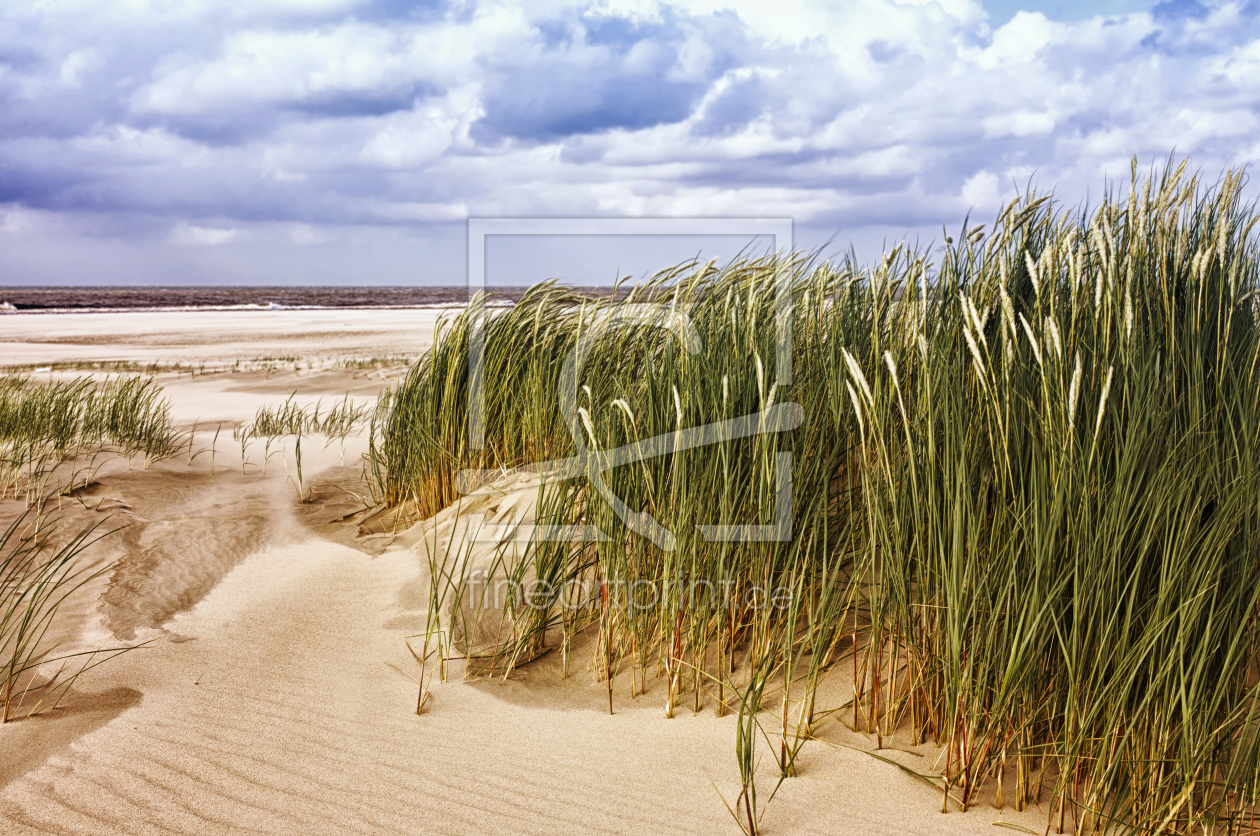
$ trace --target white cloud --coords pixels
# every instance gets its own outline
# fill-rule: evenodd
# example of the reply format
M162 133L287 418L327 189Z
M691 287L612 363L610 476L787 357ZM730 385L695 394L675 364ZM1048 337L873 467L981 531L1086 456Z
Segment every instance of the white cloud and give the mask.
M291 241L296 244L304 246L316 245L323 243L327 240L326 237L313 227L307 224L295 224L291 230L289 236Z
M78 137L70 143L70 148L82 156L84 163L90 164L89 160L106 161L115 165L166 164L188 168L207 162L212 155L212 150L199 143L181 137L161 128L138 129L125 125L109 125Z
M27 209L17 204L8 204L0 206L0 233L14 234L21 233L29 233L41 227L41 213Z
M405 54L396 34L380 27L348 22L334 29L299 32L249 31L231 34L223 45L221 56L208 62L183 55L172 56L155 70L156 79L133 94L132 105L138 112L193 113L210 109L264 102L300 101L323 94L376 90L408 77Z
M232 228L218 228L197 226L184 222L180 222L170 231L169 238L170 242L179 246L208 247L220 246L233 241L238 237L239 230Z
M1231 49L1228 53L1209 62L1210 71L1233 84L1253 91L1260 88L1260 38Z
M1068 26L1051 22L1040 12L1019 11L1011 20L994 32L991 44L986 48L968 52L979 67L990 69L1028 64L1035 60L1040 50L1067 32Z
M91 47L74 51L61 62L59 74L59 82L67 88L78 88L82 86L82 75L95 69L101 64L99 52Z
M1023 137L1050 133L1055 128L1055 119L1052 114L1044 112L1039 113L1022 110L985 117L983 123L986 138L1000 138L1008 136Z
M999 180L996 174L987 170L980 170L966 180L963 184L961 192L962 198L968 209L989 210L998 208L1002 201L1002 195L999 189Z
M465 220L469 215L469 207L463 203L415 202L385 202L374 209L376 214L381 220L423 222L445 222Z
M679 52L675 63L667 75L668 80L682 82L700 82L704 81L715 60L714 51L700 32L692 29L689 33Z
M451 91L439 101L417 105L409 111L391 115L381 120L381 125L365 142L360 158L366 163L391 168L414 168L437 160L456 141L467 138L469 125L483 114L478 87L468 86Z

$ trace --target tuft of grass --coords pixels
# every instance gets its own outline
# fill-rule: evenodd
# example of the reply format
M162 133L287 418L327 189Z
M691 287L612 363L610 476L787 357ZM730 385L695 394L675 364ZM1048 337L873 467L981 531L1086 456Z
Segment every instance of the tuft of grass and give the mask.
M50 494L64 494L90 481L94 473L108 458L142 456L146 464L175 455L183 445L172 429L169 404L152 378L115 377L97 381L87 376L64 382L34 383L24 376L0 376L0 495L26 496L28 503L44 501Z
M969 808L991 787L1000 806L1044 803L1055 829L1182 833L1241 827L1260 801L1260 509L1260 277L1254 206L1242 203L1243 175L1232 172L1207 189L1182 161L1139 177L1135 159L1130 183L1091 211L1057 211L1052 196L1030 191L1003 209L989 229L965 225L937 255L899 245L870 267L793 255L680 265L629 291L624 302L580 297L550 282L485 324L485 450L467 448L469 312L444 322L435 343L373 414L368 466L381 499L429 515L455 502L460 470L510 468L572 456L579 451L558 405L563 395L580 409L582 445L602 452L795 402L805 417L796 429L663 452L601 473L609 493L671 531L674 548L666 551L628 530L605 494L578 480L542 481L538 506L547 523L597 525L609 538L591 543L533 542L506 571L533 592L506 598L498 670L533 657L548 642L596 629L591 668L609 681L628 668L631 693L652 669L667 681L666 714L714 679L741 696L738 753L743 786L736 807L747 831L757 827L751 742L768 670L784 689L780 775L792 775L798 745L824 716L839 718L880 745L896 732L940 746L942 809ZM648 300L686 314L700 340L695 352L661 328L610 329L594 344L578 379L563 384L558 369L586 331L618 305ZM791 539L779 541L709 539L700 525L768 525L776 520L776 463L791 452ZM843 664L853 696L839 707L819 704L819 683ZM786 314L794 347L791 383L773 365L778 317ZM575 609L561 593L568 583L597 590ZM466 595L470 579L450 576L440 594ZM776 307L776 291L787 282L795 304L787 313ZM735 686L736 658L756 689ZM654 589L648 606L619 590Z
M48 644L48 634L63 603L77 590L110 570L110 565L83 559L82 553L103 535L97 535L98 526L90 527L57 546L50 540L56 525L46 524L33 532L26 512L0 533L0 723L7 723L21 712L27 717L55 707L82 673L132 647L112 648L58 655L56 645ZM28 697L35 701L27 706Z
M271 454L271 446L277 439L294 438L295 475L291 477L300 501L307 502L310 494L304 489L302 470L302 439L310 435L322 435L325 439L324 449L334 441L340 442L344 465L344 444L348 435L367 420L372 407L355 405L348 394L340 401L322 412L322 399L312 406L304 407L295 401L296 393L276 407L260 407L252 423L234 429L234 438L241 446L243 471L247 461L246 455L248 446L252 440L261 438L264 442L264 471Z

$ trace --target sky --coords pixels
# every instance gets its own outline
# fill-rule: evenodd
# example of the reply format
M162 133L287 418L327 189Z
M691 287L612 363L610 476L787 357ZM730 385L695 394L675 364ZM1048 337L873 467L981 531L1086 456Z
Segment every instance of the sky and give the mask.
M0 6L0 286L90 284L463 284L466 278L466 221L472 218L792 218L795 247L876 260L884 246L905 239L927 250L967 218L984 223L1030 183L1071 208L1127 182L1133 154L1144 172L1186 155L1207 181L1260 160L1260 0L989 0L686 0L682 2L529 0L5 0ZM493 284L528 284L554 275L582 285L648 273L694 255L733 254L749 241L609 240L555 237L488 242L487 279Z

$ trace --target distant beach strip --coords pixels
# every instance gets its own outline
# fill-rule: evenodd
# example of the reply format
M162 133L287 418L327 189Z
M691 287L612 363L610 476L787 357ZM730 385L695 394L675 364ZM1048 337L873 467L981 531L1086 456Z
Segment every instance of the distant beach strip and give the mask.
M464 305L470 300L467 287L431 287L409 286L380 287L310 286L288 287L236 286L157 287L117 286L113 287L16 287L0 289L0 313L45 313L135 311L331 309L350 308L438 308ZM487 305L498 306L516 304L528 288L488 288ZM597 296L612 293L610 288L582 288Z

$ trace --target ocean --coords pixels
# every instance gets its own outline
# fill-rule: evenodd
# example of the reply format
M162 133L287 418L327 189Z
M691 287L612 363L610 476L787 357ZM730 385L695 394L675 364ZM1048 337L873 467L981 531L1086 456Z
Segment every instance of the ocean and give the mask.
M468 302L467 287L290 287L242 286L162 287L116 286L109 287L0 287L0 312L9 313L200 310L243 310L447 307ZM511 305L520 300L528 288L495 288L488 291L488 305ZM608 289L582 289L597 294L608 294Z

